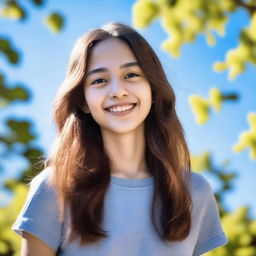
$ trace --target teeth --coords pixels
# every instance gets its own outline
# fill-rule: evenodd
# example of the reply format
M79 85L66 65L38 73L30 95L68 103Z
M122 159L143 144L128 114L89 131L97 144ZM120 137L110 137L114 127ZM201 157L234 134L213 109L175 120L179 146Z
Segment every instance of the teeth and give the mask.
M130 109L134 107L134 104L130 105L129 105L118 107L114 107L107 109L111 112L119 112L124 111Z

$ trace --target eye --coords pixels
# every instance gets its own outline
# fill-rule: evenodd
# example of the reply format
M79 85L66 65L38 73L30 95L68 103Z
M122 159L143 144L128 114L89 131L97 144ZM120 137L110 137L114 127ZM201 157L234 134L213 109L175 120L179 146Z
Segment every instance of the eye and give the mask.
M128 73L125 77L125 79L130 78L141 76L139 74L132 72L130 73Z
M98 84L107 82L107 80L105 79L99 78L101 79L97 79L95 80L90 84Z

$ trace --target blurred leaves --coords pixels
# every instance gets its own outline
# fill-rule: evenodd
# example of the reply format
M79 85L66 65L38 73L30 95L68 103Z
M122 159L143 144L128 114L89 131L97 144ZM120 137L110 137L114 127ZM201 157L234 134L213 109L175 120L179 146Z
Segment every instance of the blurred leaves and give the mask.
M31 125L29 121L20 121L13 119L9 119L6 123L10 131L10 133L6 136L2 137L1 135L0 140L1 141L5 143L9 146L14 144L15 143L22 143L27 144L32 140L35 138L30 131Z
M6 0L8 1L4 1L4 6L1 10L1 14L4 18L8 18L16 20L24 20L26 17L26 12L23 7L14 0Z
M27 196L28 192L28 186L21 183L16 183L16 184L13 188L13 193L14 195L9 205L4 207L0 207L0 243L1 241L0 248L0 255L6 256L8 255L19 256L21 251L21 242L20 237L11 230L11 226L12 226L17 216L17 213L21 210Z
M206 151L201 154L197 155L191 154L190 157L192 169L194 171L202 173L204 172L208 172L218 180L218 184L220 184L218 191L216 193L217 200L219 203L219 207L222 203L223 197L225 192L227 192L233 188L233 183L232 185L233 180L237 177L237 173L234 171L226 171L227 167L228 167L229 163L228 161L224 161L221 166L216 166L216 164L214 163L212 155L207 151ZM221 209L221 214L225 212Z
M234 212L225 214L222 218L222 222L223 228L229 239L229 243L227 245L223 246L205 254L207 256L222 256L220 255L227 256L231 255L238 256L255 256L256 250L256 220L251 219L249 216L249 208L245 206L236 209Z
M62 30L64 22L64 21L61 15L57 13L52 13L47 17L46 17L44 21L45 23L48 27L53 33L58 33Z
M17 64L19 60L19 53L12 47L10 42L9 40L2 37L0 37L0 53L1 53L6 56L7 60L12 64Z
M246 148L249 148L250 152L250 157L252 160L256 160L256 113L249 113L247 116L248 124L249 122L250 129L247 131L242 132L239 136L239 140L237 144L232 147L234 148L232 148L234 152L240 152Z
M21 5L21 1L13 0L4 0L3 2L3 6L0 10L0 15L4 18L22 21L27 18L28 14L29 14L27 9ZM58 12L55 11L50 13L47 17L43 18L43 22L50 31L54 33L60 33L62 30L64 26L64 17ZM46 2L43 0L30 0L30 2L36 7L41 6Z
M43 152L38 146L34 146L33 142L37 137L32 130L32 124L30 120L18 120L11 118L4 121L7 129L7 133L0 133L0 145L2 146L2 150L0 156L4 160L13 157L21 157L27 161L27 167L23 170L21 170L20 178L16 181L23 182L25 185L27 181L27 177L32 177L36 175L43 167L43 163L42 165L43 159ZM7 185L5 188L12 189L12 186ZM5 184L9 184L8 182Z
M23 205L27 195L28 189L27 185L32 178L42 170L44 166L43 151L35 143L38 136L33 130L33 124L32 120L22 117L7 116L6 118L1 120L6 131L0 131L0 173L4 168L4 162L17 158L27 161L27 166L19 168L19 178L4 180L4 189L11 191L13 195L11 202L4 202L7 204L0 207L0 256L20 255L21 239L10 229ZM21 83L11 86L6 82L8 74L4 75L0 69L0 106L2 112L11 106L15 107L13 103L18 102L26 103L30 100L32 95L26 86ZM22 21L29 18L29 12L25 5L24 1L9 0L1 2L0 13L1 17L7 19L11 19L15 21ZM6 57L8 64L17 65L20 59L20 51L17 51L12 42L13 40L6 36L0 35L0 53ZM43 21L53 32L58 33L62 31L64 22L64 17L56 12L52 12ZM33 7L42 7L46 1L43 0L29 0ZM23 22L22 26L26 25Z
M145 28L158 18L161 22L163 29L167 32L168 37L162 44L162 48L166 50L172 57L180 57L181 48L183 44L194 42L201 33L205 36L206 42L210 47L216 45L216 34L219 36L225 36L226 28L230 15L236 12L241 8L247 11L249 18L249 27L241 28L239 36L239 42L237 47L228 51L223 62L218 61L214 63L213 68L215 72L228 71L228 77L230 81L235 79L238 75L244 72L247 64L256 64L256 0L245 1L241 0L218 0L214 1L202 0L193 1L187 0L137 0L133 6L133 24L139 28ZM224 101L229 100L238 100L238 95L235 93L224 94L216 88L211 88L208 100L199 95L191 95L188 100L196 122L199 126L204 124L209 120L211 108L218 113L221 109ZM255 137L252 131L241 133L239 142L233 148L233 152L240 152L246 147L250 147L250 158L256 160L255 143Z
M9 87L5 82L4 77L5 76L0 74L0 92L1 90L0 99L0 108L3 107L7 107L9 103L10 104L17 101L28 101L31 97L31 95L27 89L25 89L25 87L21 85L17 85L17 86L13 88L9 88Z
M45 2L45 0L31 0L32 3L37 6L42 6Z
M223 93L216 88L211 88L209 92L209 99L206 99L199 95L191 95L189 98L189 103L194 114L197 124L202 125L206 123L209 119L209 115L211 107L215 112L219 112L221 109L223 102L228 101L237 101L239 97L237 93L231 92L233 93Z
M190 155L190 159L192 167L192 170L196 172L203 172L203 171L211 169L211 165L210 152L205 151L200 155Z
M217 33L222 37L225 33L225 26L228 20L227 12L232 12L236 10L236 5L233 0L212 1L209 5L209 1L205 0L199 0L195 1L185 0L172 1L166 0L160 0L156 1L152 0L144 1L146 0L139 0L134 4L133 13L133 24L138 27L142 28L148 26L153 21L156 16L160 18L163 27L170 37L162 43L162 47L174 57L178 57L180 54L180 49L182 44L195 41L197 35L203 33L206 38L206 42L210 45L215 45L215 38L213 32Z
M237 172L228 170L227 169L229 163L227 160L223 162L222 166L218 166L214 163L212 155L208 152L204 152L199 155L191 155L191 162L193 171L202 172L208 173L218 181L219 186L215 193L215 197L218 203L218 206L221 218L221 221L224 231L228 237L229 243L226 245L213 250L205 254L205 256L228 256L232 255L237 256L255 256L256 250L256 220L249 216L249 212L250 208L246 206L242 206L238 208L233 212L230 212L225 208L223 203L225 194L229 192L233 189L233 182L236 177L237 179Z
M134 12L133 21L134 23L137 27L142 28L146 26L154 20L158 15L158 7L156 2L153 2L149 0L140 0L142 1L138 1L133 7L133 14Z
M245 70L245 67L247 63L256 64L256 11L251 18L251 22L248 28L243 29L240 34L240 45L236 48L232 50L228 51L224 62L216 62L213 67L215 71L220 72L225 70L229 70L229 80L233 80L240 74Z
M240 8L246 9L251 18L250 26L241 30L240 35L240 45L235 49L228 51L225 62L216 62L214 65L214 71L220 71L229 70L229 80L234 79L245 70L246 63L256 64L256 5L254 1L230 0L219 0L215 1L201 0L194 1L186 0L179 0L175 1L165 0L137 0L133 7L133 24L139 28L144 28L149 25L157 18L161 19L162 26L169 36L162 44L162 48L175 57L179 57L182 44L194 42L199 34L205 35L206 43L210 46L214 46L216 43L215 33L221 36L225 36L225 28L229 19L229 14L236 12Z

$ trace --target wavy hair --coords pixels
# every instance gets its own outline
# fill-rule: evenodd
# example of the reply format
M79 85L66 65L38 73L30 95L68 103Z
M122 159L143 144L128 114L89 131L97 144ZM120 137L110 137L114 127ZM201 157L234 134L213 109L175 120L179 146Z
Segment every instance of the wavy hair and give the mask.
M151 215L154 227L161 239L167 241L180 241L187 237L191 228L191 216L192 202L189 187L191 176L191 166L188 147L185 140L184 131L176 113L175 106L176 97L173 90L167 79L161 64L153 49L141 35L132 28L124 24L118 23L110 23L100 28L94 29L83 35L76 41L69 61L65 78L59 89L53 105L53 113L57 131L56 139L53 144L45 163L53 169L52 175L48 182L55 187L59 205L59 219L63 222L66 205L70 208L70 227L69 242L79 236L81 245L95 242L109 235L102 228L104 209L104 198L110 183L111 174L109 157L105 153L99 125L95 122L90 113L84 113L81 106L85 105L84 82L90 55L97 43L113 38L123 41L129 46L146 76L150 85L154 102L148 115L145 120L144 134L146 143L145 154L147 167L155 182L152 205ZM161 212L157 214L160 205Z

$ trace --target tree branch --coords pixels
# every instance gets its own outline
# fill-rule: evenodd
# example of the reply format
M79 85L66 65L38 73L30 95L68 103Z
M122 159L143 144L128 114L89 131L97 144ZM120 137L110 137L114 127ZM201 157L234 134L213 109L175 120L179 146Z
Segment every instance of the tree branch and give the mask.
M251 15L256 11L256 5L250 5L244 2L242 1L244 0L233 0L237 5L244 8L248 10Z

